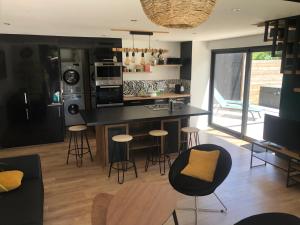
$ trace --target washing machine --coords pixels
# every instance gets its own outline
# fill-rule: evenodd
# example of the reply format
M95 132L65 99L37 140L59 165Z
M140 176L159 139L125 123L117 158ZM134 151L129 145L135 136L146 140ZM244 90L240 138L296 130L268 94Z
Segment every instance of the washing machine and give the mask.
M62 77L63 89L63 93L64 95L75 94L84 93L83 75L82 64L83 63L67 62L62 62L61 65Z
M83 94L70 94L68 95L64 95L64 107L65 121L65 125L68 126L83 124L85 124L85 123L79 112L80 110L84 110L85 109L84 96Z

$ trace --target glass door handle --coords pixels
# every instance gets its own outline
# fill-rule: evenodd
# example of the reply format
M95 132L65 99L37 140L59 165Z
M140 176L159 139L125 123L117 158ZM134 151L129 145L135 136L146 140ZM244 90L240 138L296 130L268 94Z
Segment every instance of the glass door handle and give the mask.
M28 108L25 109L26 115L26 119L29 120L29 112Z
M27 94L28 93L24 92L24 100L25 104L28 104Z

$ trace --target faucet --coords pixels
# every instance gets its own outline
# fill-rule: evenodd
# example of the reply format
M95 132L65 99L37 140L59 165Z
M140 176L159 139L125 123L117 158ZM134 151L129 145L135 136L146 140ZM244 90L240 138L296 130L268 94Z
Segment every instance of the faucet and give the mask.
M173 99L169 99L169 111L172 112L174 111L174 107L176 103L179 104L185 104L181 101L180 101Z

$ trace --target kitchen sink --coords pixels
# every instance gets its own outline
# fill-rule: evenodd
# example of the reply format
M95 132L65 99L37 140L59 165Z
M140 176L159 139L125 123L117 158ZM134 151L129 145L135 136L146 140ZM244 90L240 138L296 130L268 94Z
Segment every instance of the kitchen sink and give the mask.
M145 107L154 111L165 110L169 110L169 104L155 104L153 105L145 105ZM177 110L182 108L183 104L184 103L177 103L173 105L175 106L174 107L173 110Z
M167 104L156 104L152 105L146 105L144 106L150 109L155 111L162 110L167 110L169 109L169 105Z

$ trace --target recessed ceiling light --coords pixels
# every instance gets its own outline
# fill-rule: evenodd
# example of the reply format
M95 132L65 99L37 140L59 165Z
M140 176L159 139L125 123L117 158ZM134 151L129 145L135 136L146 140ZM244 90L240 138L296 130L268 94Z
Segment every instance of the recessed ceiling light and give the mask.
M139 20L135 19L132 19L129 21L133 22L137 22Z
M8 26L12 25L10 23L6 22L5 22L3 24Z
M240 8L233 8L232 11L237 13L238 12L242 11L241 10Z

